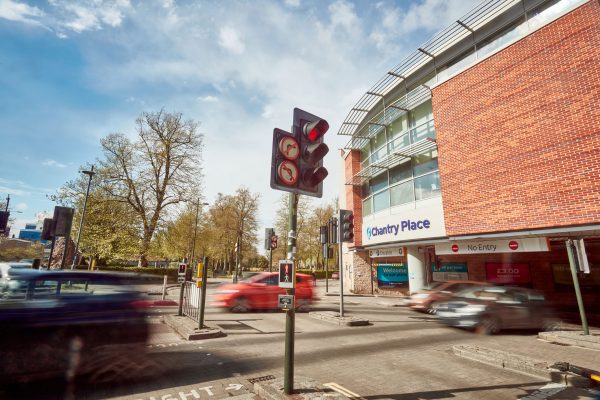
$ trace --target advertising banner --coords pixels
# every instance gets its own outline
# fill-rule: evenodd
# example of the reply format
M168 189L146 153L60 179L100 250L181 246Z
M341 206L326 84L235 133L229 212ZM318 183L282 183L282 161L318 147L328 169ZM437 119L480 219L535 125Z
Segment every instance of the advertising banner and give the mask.
M438 266L432 263L432 277L433 281L443 282L453 280L468 280L468 272L466 263L451 263L443 262Z
M377 263L373 264L377 269L377 281L379 287L404 287L408 286L408 265L401 263Z
M486 280L491 283L504 284L527 284L531 282L529 264L521 263L486 263Z

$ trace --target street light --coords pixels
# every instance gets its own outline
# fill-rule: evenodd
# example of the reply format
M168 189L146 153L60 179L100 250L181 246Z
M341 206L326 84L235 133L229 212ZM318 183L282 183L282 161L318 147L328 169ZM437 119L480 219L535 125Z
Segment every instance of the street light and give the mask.
M95 174L93 164L90 170L81 170L80 172L88 176L89 178L84 204L77 237L75 250L72 263L71 270L74 270L77 260L77 256L79 245L81 234L83 227L88 198L89 196L90 189L92 178ZM68 243L65 243L65 253L67 248Z
M191 260L190 259L192 267L193 266L195 255L195 249L197 232L198 218L199 212L200 200L198 197L196 205L196 214L194 230L193 242ZM204 202L206 203L202 203L202 205L209 205L209 203Z

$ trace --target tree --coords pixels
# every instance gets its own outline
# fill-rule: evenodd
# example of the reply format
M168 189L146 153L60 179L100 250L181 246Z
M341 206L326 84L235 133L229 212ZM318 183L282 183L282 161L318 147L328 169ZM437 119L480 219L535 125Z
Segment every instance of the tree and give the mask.
M104 157L100 162L101 168L105 169L109 175L103 187L109 197L130 206L134 214L138 217L141 230L138 254L140 266L147 266L147 259L152 238L167 209L191 198L191 193L200 186L201 173L200 162L202 135L197 132L197 123L190 120L184 121L180 113L167 113L162 110L156 113L143 113L137 120L137 139L131 142L125 135L119 133L111 134L101 140Z
M275 225L275 229L278 236L278 247L273 253L273 259L287 259L287 246L289 226L289 194L286 193L281 196L279 206L276 212ZM310 211L311 199L307 196L299 196L297 208L297 220L296 233L297 237L296 248L296 259L303 262L306 253L306 225Z
M139 245L140 225L130 205L111 198L103 188L104 183L109 176L109 170L101 168L96 170L92 183L87 205L82 235L80 237L80 253L98 260L108 260L120 258L127 259L136 256ZM72 238L77 238L80 224L88 181L88 177L81 175L76 179L65 183L50 199L61 205L75 208ZM46 213L40 213L37 217L39 222L43 222L43 218L49 218L53 216ZM91 165L80 168L89 170Z

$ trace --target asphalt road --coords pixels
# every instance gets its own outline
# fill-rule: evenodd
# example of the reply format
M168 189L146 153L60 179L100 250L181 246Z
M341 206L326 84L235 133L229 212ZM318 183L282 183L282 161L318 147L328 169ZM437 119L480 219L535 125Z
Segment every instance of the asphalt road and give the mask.
M463 359L454 355L451 350L453 344L470 344L523 350L535 343L537 352L552 351L557 345L538 343L534 331L485 337L438 325L433 317L412 312L404 307L392 307L385 305L381 298L365 297L345 297L346 314L368 318L372 324L364 327L342 327L309 317L306 313L296 313L295 352L295 377L309 377L324 383L334 383L355 393L365 399L515 399L538 393L547 383L538 378L530 377ZM219 399L250 392L251 384L248 379L268 379L269 375L278 376L283 375L285 318L282 312L256 312L241 314L222 312L209 307L205 316L207 325L218 327L227 333L227 337L190 342L183 340L167 326L161 323L161 312L173 312L173 308L154 313L151 319L154 333L148 347L149 357L156 369L150 368L155 375L136 383L80 384L75 388L75 398L98 399L144 399L151 400L198 399ZM323 296L314 309L339 311L338 297ZM61 392L51 386L30 389L39 398L56 398ZM123 375L129 374L125 366Z

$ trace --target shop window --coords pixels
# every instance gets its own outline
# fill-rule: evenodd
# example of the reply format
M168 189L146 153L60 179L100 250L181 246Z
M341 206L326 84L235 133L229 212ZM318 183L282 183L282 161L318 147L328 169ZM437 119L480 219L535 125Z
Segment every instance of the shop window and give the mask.
M389 191L387 189L385 190L380 192L373 195L373 206L374 212L376 212L381 211L390 207Z
M391 205L394 206L409 203L414 201L414 192L413 181L411 180L392 187L390 189Z
M414 179L415 193L415 200L421 200L437 196L440 194L439 176L439 172L435 172L430 174L419 177Z

